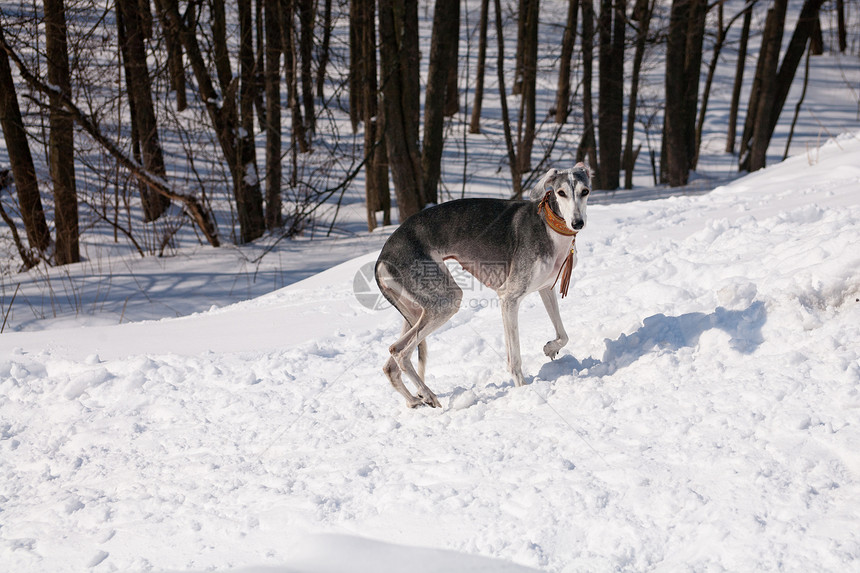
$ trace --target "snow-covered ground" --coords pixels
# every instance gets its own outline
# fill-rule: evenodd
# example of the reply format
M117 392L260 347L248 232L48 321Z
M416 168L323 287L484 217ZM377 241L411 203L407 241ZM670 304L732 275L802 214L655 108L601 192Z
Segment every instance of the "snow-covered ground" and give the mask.
M536 294L524 301L520 317L526 387L515 389L504 367L501 320L495 296L461 277L467 292L462 311L429 339L428 381L445 407L408 410L380 372L388 347L401 329L396 310L370 310L363 278L387 232L346 244L358 257L263 296L184 317L109 326L106 319L86 328L56 322L49 328L0 335L0 568L4 571L125 571L247 568L270 571L685 571L848 571L860 564L860 164L860 134L853 133L705 194L590 206L570 294L560 305L571 340L554 362L541 351L553 331ZM323 267L337 256L325 242L305 245L304 257ZM161 270L179 283L196 275L181 264ZM133 277L116 277L117 291L149 275L136 271ZM124 296L103 295L118 306Z

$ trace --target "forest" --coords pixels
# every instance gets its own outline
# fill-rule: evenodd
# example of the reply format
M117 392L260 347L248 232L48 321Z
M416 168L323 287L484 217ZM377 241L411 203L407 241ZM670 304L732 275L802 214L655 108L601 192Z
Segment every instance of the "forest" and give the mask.
M733 85L725 142L740 172L764 168L776 123L801 110L784 109L790 88L804 84L815 56L828 52L858 54L858 2L851 0L756 1L644 0L489 1L343 0L115 0L4 1L0 14L0 119L6 154L0 157L0 211L13 260L4 261L4 272L80 262L82 237L94 229L107 229L141 256L169 253L181 228L203 245L249 244L263 237L289 238L308 230L323 205L339 207L347 190L362 186L369 230L401 220L426 206L456 196L469 177L464 156L462 181L443 180L445 157L468 155L476 137L502 151L498 168L508 170L512 197L519 197L549 164L586 160L595 173L595 189L632 188L635 162L648 164L655 185L684 186L697 168L709 100L718 67L730 68ZM657 77L662 98L641 95L645 76Z

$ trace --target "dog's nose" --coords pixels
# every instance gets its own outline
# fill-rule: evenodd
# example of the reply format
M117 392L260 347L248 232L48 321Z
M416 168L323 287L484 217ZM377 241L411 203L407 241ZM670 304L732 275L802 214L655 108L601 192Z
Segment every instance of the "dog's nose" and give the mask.
M584 221L580 220L579 221L575 221L573 225L573 229L578 231L582 229L585 225Z

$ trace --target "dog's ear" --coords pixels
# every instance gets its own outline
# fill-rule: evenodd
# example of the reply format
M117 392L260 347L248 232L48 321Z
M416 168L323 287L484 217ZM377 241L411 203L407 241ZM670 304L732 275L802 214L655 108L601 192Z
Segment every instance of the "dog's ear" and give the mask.
M539 201L545 196L546 192L552 190L550 182L559 172L556 168L550 168L547 172L537 183L530 193L530 199L534 201Z
M586 159L586 161L581 161L577 163L574 167L575 170L581 170L585 173L588 178L589 186L590 186L593 179L594 173L589 164Z

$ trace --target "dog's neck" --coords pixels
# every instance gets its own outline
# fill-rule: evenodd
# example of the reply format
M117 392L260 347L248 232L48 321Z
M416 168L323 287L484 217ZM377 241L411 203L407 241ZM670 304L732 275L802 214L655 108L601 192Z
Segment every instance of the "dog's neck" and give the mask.
M540 202L538 210L539 213L543 212L545 221L552 230L564 236L576 236L577 232L568 227L566 221L553 210L549 203L549 202L552 191L548 191Z

